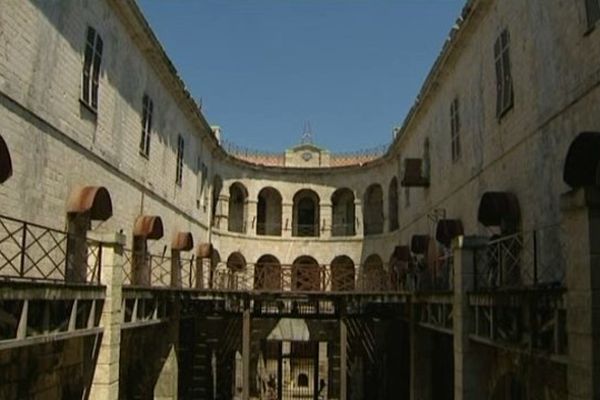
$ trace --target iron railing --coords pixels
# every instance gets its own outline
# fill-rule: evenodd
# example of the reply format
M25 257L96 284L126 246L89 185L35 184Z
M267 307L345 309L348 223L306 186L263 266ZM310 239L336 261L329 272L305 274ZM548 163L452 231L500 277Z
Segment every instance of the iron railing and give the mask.
M474 269L474 289L493 289L531 287L563 287L565 282L565 267L564 250L561 240L561 231L559 225L555 225L535 230L515 233L510 235L492 237L484 248L479 249L475 252Z
M201 261L193 256L191 258L187 258L180 255L176 257L164 255L157 255L142 251L136 251L129 249L124 249L123 255L122 276L122 284L127 286L162 287L195 288L202 286L197 281L197 261ZM177 275L173 276L174 271Z
M102 243L45 226L6 216L0 215L0 278L6 280L46 281L51 282L69 282L87 284L100 284L101 275Z

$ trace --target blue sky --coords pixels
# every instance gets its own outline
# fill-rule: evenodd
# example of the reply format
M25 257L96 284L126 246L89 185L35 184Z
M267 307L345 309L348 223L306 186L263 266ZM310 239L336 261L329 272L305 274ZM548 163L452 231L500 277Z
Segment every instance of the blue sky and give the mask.
M210 123L221 125L224 138L243 146L272 151L280 151L298 143L306 121L310 122L315 142L333 151L348 151L377 146L390 141L393 127L402 123L463 5L463 0L137 0L151 25L194 97L202 101L204 113Z

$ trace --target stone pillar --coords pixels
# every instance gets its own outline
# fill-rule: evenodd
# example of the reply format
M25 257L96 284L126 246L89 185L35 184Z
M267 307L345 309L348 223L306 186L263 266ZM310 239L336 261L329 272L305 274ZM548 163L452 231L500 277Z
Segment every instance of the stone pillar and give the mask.
M214 219L215 223L215 228L222 230L227 231L228 227L229 205L229 196L222 194L218 198Z
M332 237L332 224L333 220L332 209L332 203L327 203L321 202L320 207L320 220L319 224L320 232L320 237L326 239Z
M566 243L564 258L567 262L566 274L567 302L568 367L567 375L569 400L596 399L600 398L600 321L600 187L587 187L573 190L561 196L562 226Z
M486 244L488 238L471 236L466 237L460 236L453 240L454 281L453 312L453 337L454 359L454 399L475 400L482 399L487 397L485 380L481 376L481 365L480 356L475 350L469 340L469 334L474 322L474 313L469 306L467 293L473 289L474 278L474 256L476 249L482 249Z
M363 215L362 202L359 198L355 198L355 222L354 220L355 228L355 233L357 237L363 237L364 235L364 225L363 227L364 220Z
M121 234L107 234L101 235L90 232L88 238L100 242L102 246L101 269L101 283L106 286L106 296L101 316L100 324L103 329L99 351L89 396L92 399L105 399L110 400L119 398L119 364L122 314L121 308L122 298L122 281L123 247L125 243L125 236Z
M246 227L245 231L246 235L253 237L256 236L257 228L257 210L258 204L257 200L248 199L247 201L246 208L247 212L246 219L245 224L246 222Z
M286 238L290 238L292 235L293 227L292 229L293 219L293 203L282 203L282 237Z
M171 250L171 275L170 286L174 288L179 288L182 286L181 277L181 273L180 250Z

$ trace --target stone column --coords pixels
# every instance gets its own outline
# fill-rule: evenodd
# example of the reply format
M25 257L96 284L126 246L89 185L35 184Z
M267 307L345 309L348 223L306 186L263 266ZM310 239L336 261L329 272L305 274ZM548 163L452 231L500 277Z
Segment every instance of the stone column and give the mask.
M322 202L320 205L320 217L319 226L320 230L319 234L321 238L325 238L326 239L331 237L332 231L332 223L333 219L332 210L332 203L326 203Z
M248 199L246 206L247 214L245 224L246 222L246 229L245 231L246 235L253 237L256 236L257 228L257 208L258 204L257 200Z
M564 233L567 266L566 271L567 299L568 369L567 375L569 400L596 399L600 398L600 320L600 187L587 187L573 190L561 196L562 226Z
M355 232L356 236L361 237L365 236L364 235L364 228L363 224L364 220L363 215L362 202L359 198L355 198L355 222L354 220L355 228Z
M286 238L290 238L292 235L293 227L292 229L293 219L293 203L282 203L282 237Z
M181 268L180 255L182 253L178 250L171 250L171 275L170 286L174 288L179 288L182 286L181 277Z
M110 400L119 398L119 365L122 313L121 309L122 297L122 281L123 247L126 241L123 234L94 234L90 231L87 237L102 244L101 269L101 283L106 286L106 296L101 316L100 324L103 329L99 351L89 396L92 399L105 399Z
M459 236L452 242L454 267L453 326L454 372L454 399L475 400L486 398L487 394L485 381L480 374L482 370L480 356L475 350L469 340L469 334L474 322L474 313L469 306L467 293L473 289L474 278L474 255L477 250L483 248L486 244L488 238L472 236L465 237Z
M228 229L229 203L229 196L222 194L218 197L217 205L215 213L215 228L225 231L229 230Z

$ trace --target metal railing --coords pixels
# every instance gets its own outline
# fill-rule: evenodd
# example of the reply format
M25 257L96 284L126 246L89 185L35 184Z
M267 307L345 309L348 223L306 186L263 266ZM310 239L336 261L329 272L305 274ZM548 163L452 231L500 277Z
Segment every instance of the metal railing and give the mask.
M474 263L475 289L487 289L533 287L563 287L565 282L565 268L564 249L562 245L560 226L556 225L536 230L516 233L509 235L492 237L486 246L476 251Z
M196 264L199 260L194 257L188 258L181 255L176 257L164 255L157 255L142 251L134 251L130 249L124 249L123 255L122 276L122 284L127 286L158 287L167 287L190 288L200 287L197 281L197 266ZM174 271L177 275L173 276Z
M19 280L100 284L101 275L102 244L98 242L63 231L26 221L6 216L0 215L0 278L7 280Z

